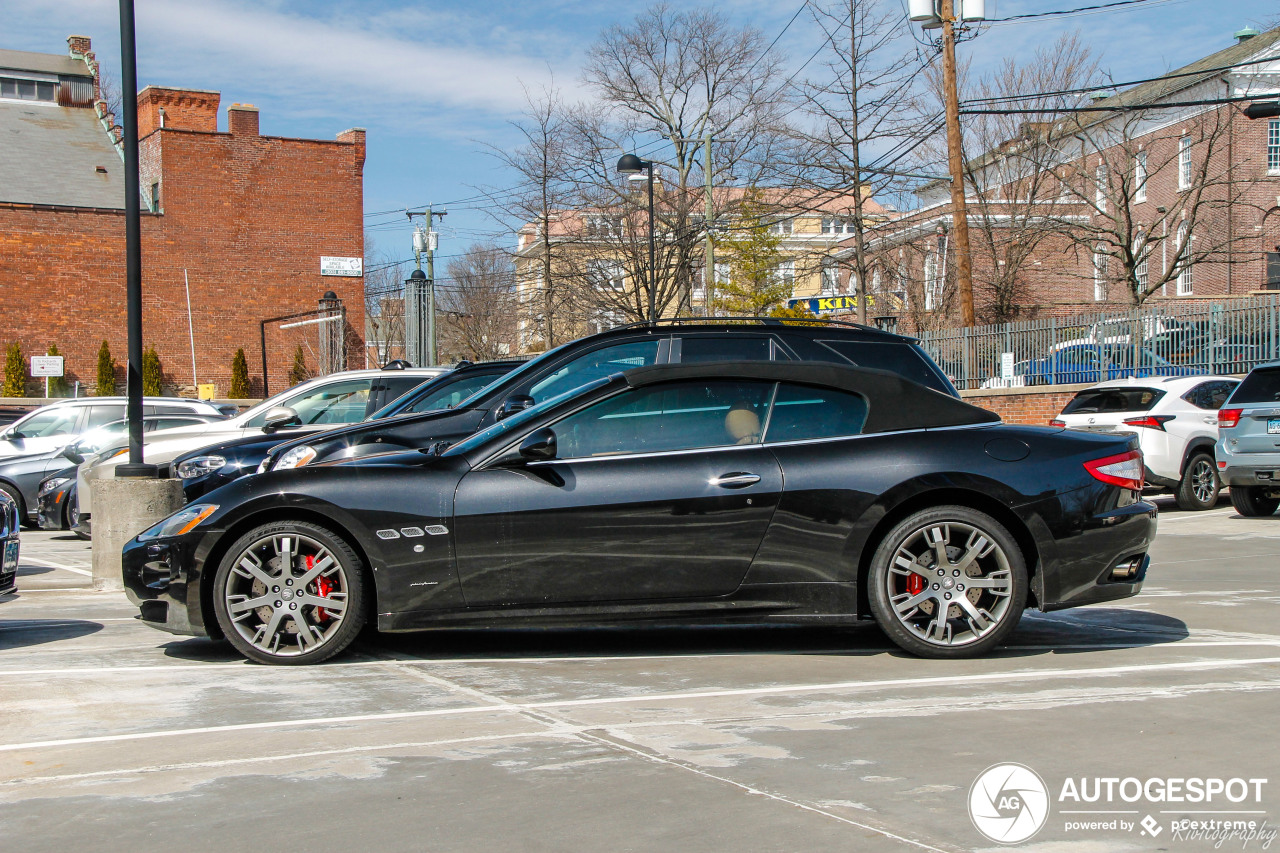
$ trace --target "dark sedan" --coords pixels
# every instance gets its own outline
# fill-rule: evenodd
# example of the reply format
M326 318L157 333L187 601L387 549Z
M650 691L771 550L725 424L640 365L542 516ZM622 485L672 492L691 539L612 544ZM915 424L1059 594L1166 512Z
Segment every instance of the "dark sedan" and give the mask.
M78 465L73 465L60 470L45 478L39 485L36 510L36 516L39 527L44 530L58 530L75 529L79 520L76 473ZM88 536L77 532L82 539Z
M346 648L371 616L383 632L493 623L556 625L589 622L841 623L873 617L895 642L916 655L957 658L987 652L1009 635L1027 603L1048 610L1134 596L1144 579L1157 510L1141 499L1142 460L1134 437L1002 424L995 415L887 372L823 364L711 363L640 368L603 378L503 420L438 454L415 449L242 478L160 522L124 548L124 582L144 621L170 632L225 637L246 656L265 663L301 664L323 660Z
M0 596L15 592L20 546L20 514L16 503L5 494L0 492Z
M207 493L244 475L254 473L272 448L286 441L300 441L333 425L292 427L284 437L277 433L240 437L197 449L176 458L171 465L173 471L182 480L185 499L189 501L197 500ZM413 396L412 404L405 407L408 412L421 412L450 409L502 376L524 363L519 359L475 363L460 363L456 368L417 387L404 396ZM394 401L367 416L364 421L375 420L388 416L398 401Z

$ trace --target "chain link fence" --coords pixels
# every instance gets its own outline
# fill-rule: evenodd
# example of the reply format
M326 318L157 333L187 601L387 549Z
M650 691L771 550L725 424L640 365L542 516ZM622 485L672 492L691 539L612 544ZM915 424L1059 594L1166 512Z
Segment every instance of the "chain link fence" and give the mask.
M1280 293L1228 300L1165 304L1120 312L1097 313L923 333L920 342L960 390L1096 382L1133 376L1169 376L1203 374L1244 374L1259 364L1280 358L1280 334L1277 329Z

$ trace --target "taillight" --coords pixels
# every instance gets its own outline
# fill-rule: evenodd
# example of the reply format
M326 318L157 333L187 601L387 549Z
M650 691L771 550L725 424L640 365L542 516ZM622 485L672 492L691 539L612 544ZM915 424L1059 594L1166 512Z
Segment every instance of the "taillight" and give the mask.
M1174 419L1176 416L1141 416L1123 419L1123 423L1127 425L1152 428L1164 431L1164 424Z
M1050 426L1063 427L1067 426L1066 422L1057 418L1053 418L1048 423Z
M1233 428L1237 426L1239 422L1243 409L1235 408L1224 408L1219 410L1218 415L1218 426L1221 428Z
M1140 451L1133 450L1124 453L1086 462L1084 466L1094 478L1105 483L1136 491L1142 491L1144 479L1143 457Z

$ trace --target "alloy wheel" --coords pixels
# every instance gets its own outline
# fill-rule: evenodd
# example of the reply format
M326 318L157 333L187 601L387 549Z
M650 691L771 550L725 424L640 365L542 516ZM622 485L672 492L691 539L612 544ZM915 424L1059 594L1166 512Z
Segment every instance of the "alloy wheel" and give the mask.
M314 538L294 532L279 532L257 539L239 552L226 577L223 596L227 617L239 636L256 650L273 657L292 657L318 651L338 633L347 617L350 583L342 561L324 544Z
M899 624L919 640L936 647L959 647L978 642L998 628L1009 614L1014 589L1011 565L1008 556L992 534L975 525L957 521L930 522L910 532L898 545L884 578L889 603Z
M1212 463L1202 456L1194 465L1191 472L1191 479L1192 491L1196 499L1203 504L1208 504L1216 498L1217 490L1216 475Z

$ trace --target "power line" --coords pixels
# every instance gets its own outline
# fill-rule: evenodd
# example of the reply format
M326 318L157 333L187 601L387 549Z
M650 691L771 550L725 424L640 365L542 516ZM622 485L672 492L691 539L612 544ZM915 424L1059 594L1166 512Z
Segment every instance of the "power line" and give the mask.
M1083 7L1067 10L1059 10L1036 13L1030 13L1002 18L987 19L984 23L991 24L1004 23L1034 19L1056 17L1063 17L1104 11L1122 7L1129 7L1139 4L1148 3L1152 5L1161 5L1175 0L1117 0L1113 2Z
M1203 106L1214 106L1249 101L1260 100L1260 95L1247 95L1227 98L1158 103L1150 103L1130 105L1055 108L1019 108L960 110L961 115L1008 115L1036 113L1130 112L1135 111Z

